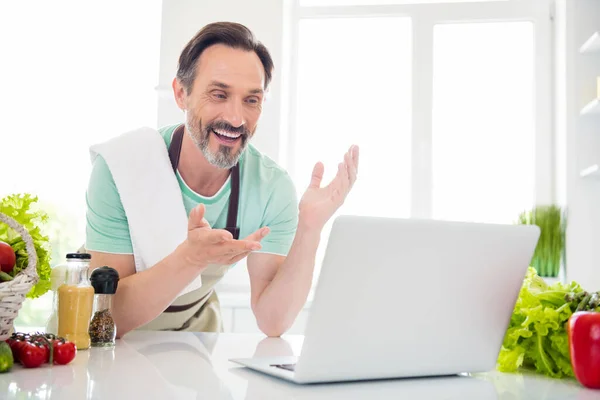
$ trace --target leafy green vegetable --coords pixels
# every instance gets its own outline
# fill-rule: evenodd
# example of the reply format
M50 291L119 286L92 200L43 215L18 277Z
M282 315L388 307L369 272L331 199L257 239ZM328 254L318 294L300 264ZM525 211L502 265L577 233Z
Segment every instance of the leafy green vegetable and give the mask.
M47 214L43 211L36 208L38 198L29 194L15 194L4 197L0 202L0 212L13 218L27 230L32 238L38 259L37 270L39 281L35 284L27 295L28 298L38 298L50 289L50 278L51 270L50 263L49 238L43 234L41 229L48 218ZM16 256L16 265L10 274L13 277L27 267L28 261L28 256L25 243L18 233L4 223L0 223L0 241L6 242L15 250Z
M585 291L575 281L569 284L557 283L549 285L537 274L535 269L530 267L523 282L499 356L497 368L503 372L514 372L521 368L531 369L554 378L573 377L574 373L571 365L566 324L570 316L579 309L600 311L597 303L590 301L591 297L596 299L597 293L590 294Z

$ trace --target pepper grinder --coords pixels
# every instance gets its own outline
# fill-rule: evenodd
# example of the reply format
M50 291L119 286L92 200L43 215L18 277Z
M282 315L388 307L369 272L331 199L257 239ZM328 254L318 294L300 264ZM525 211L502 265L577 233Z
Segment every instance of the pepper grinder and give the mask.
M116 292L119 278L118 272L114 269L107 266L103 266L94 270L91 275L90 281L95 291L93 315L89 327L89 333L92 347L114 347L116 335L116 325L112 316L112 300L113 296Z

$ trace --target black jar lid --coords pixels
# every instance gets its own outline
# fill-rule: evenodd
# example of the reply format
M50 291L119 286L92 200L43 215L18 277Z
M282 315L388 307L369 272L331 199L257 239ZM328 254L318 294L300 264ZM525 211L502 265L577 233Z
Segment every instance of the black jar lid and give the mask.
M91 258L91 254L87 253L68 253L66 256L67 259L75 259L90 260Z
M90 277L91 286L92 285L96 294L113 294L116 292L119 278L118 272L114 269L107 266L103 266L94 270Z

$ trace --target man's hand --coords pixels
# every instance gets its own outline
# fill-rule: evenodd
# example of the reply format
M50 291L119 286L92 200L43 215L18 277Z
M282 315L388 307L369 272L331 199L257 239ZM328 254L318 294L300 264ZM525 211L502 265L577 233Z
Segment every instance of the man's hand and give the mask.
M323 164L319 162L314 168L310 184L300 200L298 228L289 252L286 257L270 254L254 254L249 257L248 264L252 293L251 305L261 331L269 336L279 336L289 329L305 303L312 283L316 255L323 227L345 200L357 178L359 151L358 146L351 146L344 158L344 162L340 164L335 178L326 187L321 187L324 170Z
M359 150L358 146L352 145L344 157L344 162L338 165L338 171L334 179L326 186L322 188L320 187L324 171L324 165L319 161L315 166L313 170L311 182L308 188L302 197L299 206L299 224L310 229L321 229L345 200L357 178L359 155Z
M261 248L260 240L266 236L269 231L269 227L264 227L253 233L243 240L235 240L231 233L223 229L212 229L204 217L205 209L204 204L200 204L190 212L188 224L188 236L186 241L182 244L181 249L186 264L199 267L205 269L209 264L228 265L239 261L252 252Z

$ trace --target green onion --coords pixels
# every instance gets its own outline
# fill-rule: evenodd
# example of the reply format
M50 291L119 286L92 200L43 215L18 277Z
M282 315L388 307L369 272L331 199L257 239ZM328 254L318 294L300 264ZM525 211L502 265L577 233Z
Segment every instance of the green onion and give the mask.
M531 265L537 272L539 276L548 277L558 277L562 261L564 263L565 247L566 219L566 214L561 207L554 205L540 205L531 210L522 212L519 216L517 223L527 225L537 225L541 231L539 239L533 256Z

